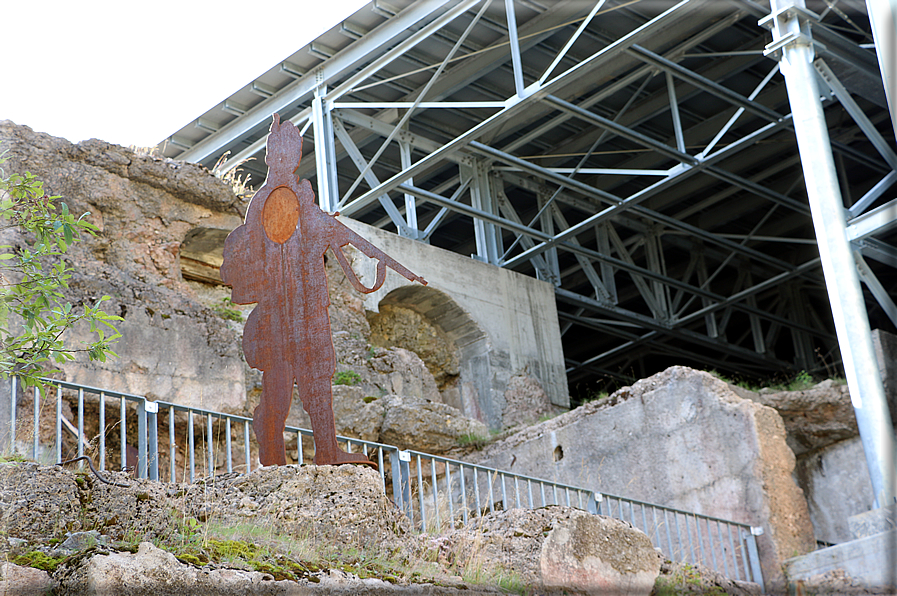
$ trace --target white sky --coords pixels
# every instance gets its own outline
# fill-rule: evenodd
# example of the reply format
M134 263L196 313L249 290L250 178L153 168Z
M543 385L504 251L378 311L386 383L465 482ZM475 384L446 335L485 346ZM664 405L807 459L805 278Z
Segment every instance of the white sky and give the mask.
M215 0L114 0L0 0L0 118L76 142L94 137L121 145L154 146L364 5L368 0Z

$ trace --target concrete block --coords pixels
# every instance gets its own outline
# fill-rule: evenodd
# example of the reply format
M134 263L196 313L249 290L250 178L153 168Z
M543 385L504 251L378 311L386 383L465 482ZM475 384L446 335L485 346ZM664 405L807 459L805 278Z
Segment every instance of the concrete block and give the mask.
M863 538L889 531L897 529L897 504L886 507L872 510L852 516L848 520L848 524L852 535L857 539Z
M757 538L767 588L774 587L781 576L781 563L785 558L816 548L805 497L792 477L796 459L786 443L783 421L773 409L737 396L727 384L707 373L674 366L607 397L527 429L485 448L477 456L484 465L635 499L762 527L765 533Z
M784 562L785 573L790 584L809 580L835 570L842 570L851 578L868 588L881 589L894 589L897 585L895 578L897 574L897 529L892 531L875 535L812 552L808 554L790 559Z

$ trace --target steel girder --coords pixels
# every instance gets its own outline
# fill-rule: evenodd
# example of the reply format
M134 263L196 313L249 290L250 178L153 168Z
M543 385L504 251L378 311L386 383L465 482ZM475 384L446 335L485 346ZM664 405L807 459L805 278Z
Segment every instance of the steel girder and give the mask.
M823 368L815 353L829 354L837 348L826 302L783 82L774 62L756 53L770 40L755 23L763 7L752 2L623 2L553 2L545 6L509 0L456 0L421 2L397 0L395 11L359 12L348 20L356 35L347 42L334 29L319 41L336 49L317 63L301 52L287 59L294 78L231 121L204 129L213 131L176 157L207 161L226 149L237 154L231 164L256 154L265 143L261 128L275 109L311 132L301 174L316 177L323 207L502 266L532 274L555 285L571 377L596 373L629 379L620 369L636 359L658 368L674 361L748 375L791 367ZM860 198L849 208L851 240L873 264L857 257L864 281L889 315L894 309L886 295L894 277L882 263L897 263L893 237L895 169L879 107L850 91L820 65L831 94L826 113L836 150L843 158L841 181ZM869 79L868 55L835 26L822 24L826 61L855 65ZM841 105L854 124L845 125ZM235 96L220 109L240 103ZM184 129L178 139L197 132Z

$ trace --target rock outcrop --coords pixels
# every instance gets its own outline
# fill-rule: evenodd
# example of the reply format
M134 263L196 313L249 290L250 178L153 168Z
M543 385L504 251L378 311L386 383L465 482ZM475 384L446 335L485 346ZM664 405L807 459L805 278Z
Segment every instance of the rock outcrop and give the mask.
M730 384L731 389L740 396L775 409L782 418L786 429L786 442L798 458L811 451L821 449L838 442L858 436L856 420L847 385L829 379L807 389L798 391L775 391L765 388L756 393Z
M4 120L0 124L0 145L10 159L3 167L8 171L29 171L43 181L46 193L61 196L74 214L89 213L86 219L98 227L98 233L72 245L67 257L77 264L66 297L76 306L95 303L103 294L112 297L103 309L124 319L117 326L123 337L115 348L120 358L90 364L83 355L61 367L67 380L151 397L233 413L242 412L245 396L238 336L221 319L199 302L182 282L179 267L179 248L187 233L198 226L228 229L240 224L242 204L227 185L200 166L138 154L125 148L94 139L76 145ZM74 343L86 336L86 329L75 329L68 339Z
M197 593L283 594L500 594L499 586L562 594L650 594L662 562L647 536L623 522L567 507L499 511L465 527L436 536L416 534L406 516L386 498L380 476L370 468L351 466L285 466L262 468L248 475L228 474L196 484L167 484L130 478L124 473L103 473L106 484L93 474L28 463L0 463L0 507L5 538L0 541L0 555L15 563L30 560L51 570L49 574L13 563L4 566L2 586L20 593L93 594L151 595Z
M20 566L9 562L0 563L0 593L18 596L44 596L52 591L56 584L46 571L37 568Z

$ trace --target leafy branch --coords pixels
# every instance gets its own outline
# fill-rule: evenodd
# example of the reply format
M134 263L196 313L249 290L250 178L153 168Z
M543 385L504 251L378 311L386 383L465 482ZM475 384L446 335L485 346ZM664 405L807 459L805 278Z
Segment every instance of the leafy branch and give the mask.
M32 173L6 175L0 168L0 230L15 228L22 230L25 240L21 246L0 245L0 368L0 380L16 374L24 386L37 385L39 377L54 371L44 370L47 362L61 363L73 359L78 352L86 353L90 360L104 362L108 356L117 356L110 347L120 336L114 324L120 317L105 313L100 307L109 297L104 295L92 306L86 305L79 311L66 301L62 291L67 288L73 269L63 258L72 244L81 240L82 234L96 235L97 227L86 220L88 212L76 218L66 203L44 192L42 183ZM63 340L64 332L81 323L88 323L92 339L77 347L67 346ZM8 160L0 154L0 165Z

